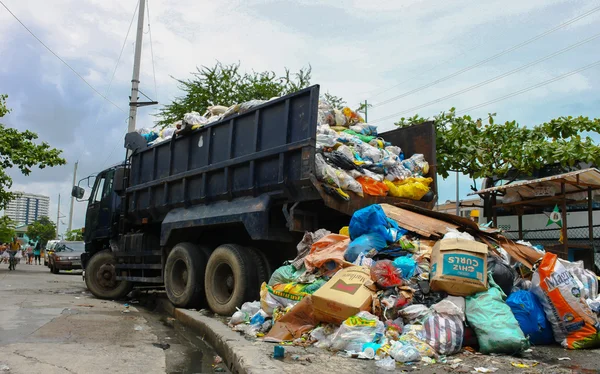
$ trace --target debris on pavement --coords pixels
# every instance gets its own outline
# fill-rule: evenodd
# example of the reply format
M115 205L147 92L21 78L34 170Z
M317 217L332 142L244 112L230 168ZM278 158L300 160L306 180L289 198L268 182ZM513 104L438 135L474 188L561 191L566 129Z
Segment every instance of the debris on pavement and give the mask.
M220 356L216 355L213 360L213 364L216 365L217 365L223 362L223 360Z
M307 233L298 247L298 255L274 271L270 279L261 285L260 300L245 303L230 317L229 326L249 337L275 343L273 358L285 358L285 346L314 347L328 350L342 357L375 361L377 368L393 371L398 364L406 371L421 366L445 365L454 372L494 373L504 365L524 369L536 367L540 362L525 359L533 353L529 347L559 343L570 349L600 347L598 315L589 306L598 296L597 280L576 263L560 260L552 253L506 239L499 231L484 227L464 218L402 204L398 207L384 204L375 204L356 211L346 226L339 228L339 234L320 229L318 233ZM570 319L564 316L563 306L572 308ZM292 352L290 361L302 361L300 356ZM336 155L334 164L349 166ZM478 362L476 366L462 361L469 357ZM550 314L554 310L562 316L559 322Z
M152 345L163 350L166 350L170 348L170 344L161 342L159 343L152 343Z

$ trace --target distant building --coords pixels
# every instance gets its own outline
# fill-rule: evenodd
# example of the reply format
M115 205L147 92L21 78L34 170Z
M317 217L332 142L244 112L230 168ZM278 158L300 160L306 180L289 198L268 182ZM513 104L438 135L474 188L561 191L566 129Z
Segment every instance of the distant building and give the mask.
M4 211L4 215L7 216L18 225L28 225L39 219L43 216L49 216L49 209L50 199L48 196L19 192L15 192L20 195L9 203Z
M471 199L460 200L460 208L459 212L461 217L470 218L479 223L480 219L485 220L485 217L483 217L483 201L478 198L473 198ZM448 200L444 203L438 203L434 208L435 211L437 211L449 214L456 214L456 201Z

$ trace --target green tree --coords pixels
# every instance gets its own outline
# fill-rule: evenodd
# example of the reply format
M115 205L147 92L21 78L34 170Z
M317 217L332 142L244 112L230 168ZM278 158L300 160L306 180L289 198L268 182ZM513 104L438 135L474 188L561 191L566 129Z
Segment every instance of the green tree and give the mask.
M41 240L41 245L45 246L48 241L56 238L56 227L54 223L48 217L44 216L38 220L29 225L28 224L27 235L31 240Z
M343 109L346 105L346 101L342 98L331 94L328 92L324 92L326 93L322 94L321 100L325 101L331 105L334 109L339 109L339 110Z
M15 235L15 223L7 216L2 216L0 219L0 243L6 243L11 242Z
M76 229L66 232L65 236L65 240L72 241L82 241L83 239L83 233L81 227L80 229Z
M175 78L184 94L159 110L157 125L163 127L183 118L184 114L191 111L204 113L210 105L220 105L227 106L255 99L265 100L290 93L306 87L310 84L311 74L311 66L292 74L287 68L283 76L279 76L274 72L270 71L258 72L242 72L239 63L227 65L218 62L212 67L202 66L192 73L192 78L185 80Z
M52 148L45 141L38 145L35 141L38 137L36 133L26 130L22 132L16 129L6 127L0 123L0 208L5 208L7 203L11 200L16 197L15 194L8 191L12 185L12 179L5 171L14 167L20 171L23 175L29 175L31 171L32 167L36 166L41 169L64 164L67 162L60 155L62 151ZM0 118L11 112L6 105L7 95L0 95Z
M468 115L457 116L454 107L447 112L443 112L429 119L416 115L409 118L402 118L395 124L404 127L433 120L436 130L437 164L438 173L444 178L448 177L450 172L459 172L472 178L474 182L472 189L476 190L475 179L492 178L504 178L516 174L529 174L545 165L558 164L564 167L573 166L580 162L600 165L600 147L585 133L600 132L600 119L591 119L587 117L560 117L539 125L528 127L523 126L514 121L508 121L501 124L494 121L495 113L491 113L484 119L475 119Z

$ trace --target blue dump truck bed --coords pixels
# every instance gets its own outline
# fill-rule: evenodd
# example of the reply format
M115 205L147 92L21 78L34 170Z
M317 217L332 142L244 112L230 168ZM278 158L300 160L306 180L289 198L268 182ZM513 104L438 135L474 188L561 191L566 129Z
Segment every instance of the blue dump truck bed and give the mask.
M269 205L276 201L281 205L314 201L347 215L360 208L375 203L405 203L431 209L437 200L435 145L435 130L431 123L380 133L381 137L395 145L400 146L408 157L416 153L422 153L430 165L429 174L434 180L431 186L435 197L427 202L393 197L351 196L350 201L342 201L325 193L315 177L315 159L319 86L315 85L256 107L245 113L236 115L134 153L131 159L129 186L126 191L127 199L127 216L134 222L149 218L154 221L162 221L173 209L200 206L208 207L218 203L218 209L227 211L225 202L241 201L241 209L253 209L249 205L262 203L258 197L264 194L269 195ZM211 216L219 214L212 211Z

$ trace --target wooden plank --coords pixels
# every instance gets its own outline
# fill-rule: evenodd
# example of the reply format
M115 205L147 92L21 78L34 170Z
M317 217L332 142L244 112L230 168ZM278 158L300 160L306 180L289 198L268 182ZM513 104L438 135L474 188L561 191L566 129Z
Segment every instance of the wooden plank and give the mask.
M441 238L448 230L448 228L459 229L458 225L438 219L430 217L414 212L387 204L380 204L387 217L397 222L400 227L428 238Z

